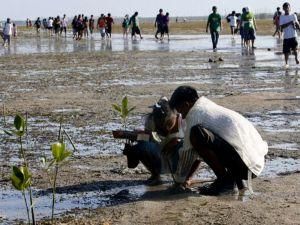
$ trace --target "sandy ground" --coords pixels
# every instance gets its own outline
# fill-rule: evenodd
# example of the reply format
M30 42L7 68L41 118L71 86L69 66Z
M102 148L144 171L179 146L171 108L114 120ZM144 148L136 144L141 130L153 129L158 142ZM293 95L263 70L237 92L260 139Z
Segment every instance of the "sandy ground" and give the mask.
M111 108L111 103L120 101L123 95L128 95L131 104L138 107L132 116L138 116L149 112L148 106L164 95L169 96L178 85L187 84L194 86L199 92L220 104L244 114L252 114L265 115L271 111L299 112L299 98L300 94L298 68L292 68L288 71L281 70L281 59L259 57L261 50L257 50L256 59L253 55L243 56L240 51L233 54L229 52L215 53L201 51L191 52L147 51L112 52L82 52L15 55L0 56L0 89L1 103L5 105L6 115L29 112L30 117L40 116L49 117L57 121L62 114L54 110L63 109L74 109L74 111L64 113L65 122L78 128L87 124L106 123L117 120L116 115ZM250 199L246 196L238 198L233 196L221 197L207 197L194 194L186 194L170 195L165 189L170 183L158 189L149 189L142 198L136 201L125 200L110 207L101 207L94 209L75 209L63 216L59 216L58 222L62 224L230 224L299 224L300 218L299 210L300 206L300 178L299 173L288 172L275 178L270 177L258 178L254 180L255 195ZM121 185L127 182L140 182L146 179L149 175L144 169L133 171L126 169L126 159L120 155L75 155L67 166L63 168L57 185L66 191L78 187L82 192L86 189L107 187L111 184ZM274 142L290 142L299 144L299 130L292 132L266 132L262 127L258 127L262 135L270 145ZM37 164L36 154L29 154L31 165L34 169L34 187L41 189L49 188L48 180ZM5 159L17 153L2 152L0 183L0 187L9 186L9 174L11 163ZM300 159L299 148L295 151L283 151L277 148L271 148L268 158L282 157ZM207 63L210 57L223 57L224 63ZM93 134L101 139L101 132ZM54 139L53 134L44 139ZM277 66L271 64L275 59Z

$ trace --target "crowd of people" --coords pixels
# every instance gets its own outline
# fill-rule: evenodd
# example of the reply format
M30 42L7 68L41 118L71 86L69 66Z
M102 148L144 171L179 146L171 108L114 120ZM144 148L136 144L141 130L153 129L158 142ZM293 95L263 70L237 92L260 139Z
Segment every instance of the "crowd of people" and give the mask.
M66 15L46 18L42 20L38 17L34 24L28 18L26 21L26 27L35 27L37 34L39 34L41 29L47 31L50 36L67 36L67 28L72 26L73 40L80 40L87 37L92 36L96 29L98 30L102 39L111 39L114 20L109 12L107 15L101 14L97 21L93 15L88 17L83 14L75 15L70 25ZM284 14L280 10L279 6L273 16L273 21L275 28L273 36L277 35L281 38L283 32L284 44L283 52L285 56L286 65L288 65L288 57L292 49L296 59L296 63L299 64L297 53L297 34L296 30L299 29L299 23L296 14L291 14L290 4L286 2L283 6ZM257 27L254 13L250 11L249 7L243 7L241 14L234 11L230 14L226 16L226 20L229 24L232 37L234 39L236 34L239 32L241 39L241 45L249 50L256 48L255 44ZM208 17L206 28L206 32L210 32L213 50L216 51L222 26L222 17L217 11L217 6L212 6L212 12ZM131 28L131 39L137 39L138 38L143 39L139 21L138 12L136 12L130 17L127 13L122 21L123 38L127 39ZM169 21L170 23L169 13L164 14L163 9L159 9L159 12L156 17L154 24L156 31L154 35L156 39L163 40L166 34L169 41ZM10 45L11 36L17 36L17 26L8 18L2 31L0 34L4 41L4 45Z

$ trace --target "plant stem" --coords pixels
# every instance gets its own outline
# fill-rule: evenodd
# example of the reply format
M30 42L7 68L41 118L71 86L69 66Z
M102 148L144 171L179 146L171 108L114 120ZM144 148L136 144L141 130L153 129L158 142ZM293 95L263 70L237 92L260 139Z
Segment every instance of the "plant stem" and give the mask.
M63 129L64 135L65 133L72 146L74 150L74 151L78 151L77 150L75 146L74 143L66 131Z
M35 221L34 208L33 203L32 192L31 185L29 188L30 201L30 205L32 218L32 224L35 225L36 224Z
M53 225L54 219L54 209L55 203L56 187L56 180L58 172L58 168L59 168L57 164L56 163L55 170L53 184L53 190L52 205L52 218L51 220Z
M28 166L25 154L23 147L22 141L22 137L21 136L19 137L20 149L21 155L23 159L25 166L28 167Z
M6 118L5 109L5 105L3 103L3 114L4 124L4 128L6 125Z
M27 201L25 194L25 192L23 189L22 193L25 203L26 207L28 220L28 224L30 224L30 215Z

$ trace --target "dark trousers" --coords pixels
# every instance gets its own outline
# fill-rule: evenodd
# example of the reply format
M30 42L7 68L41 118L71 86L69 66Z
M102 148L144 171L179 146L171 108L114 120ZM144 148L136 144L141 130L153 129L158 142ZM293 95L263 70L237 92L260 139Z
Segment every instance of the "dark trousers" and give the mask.
M220 137L207 129L202 127L201 125L197 125L191 128L191 132L191 136L190 136L193 147L199 154L208 165L213 169L217 176L218 176L214 168L217 170L222 169L231 175L232 175L235 180L247 179L248 168L243 161L239 155L236 151L230 144Z
M219 37L219 32L217 31L210 30L211 36L213 47L213 49L217 48L218 41Z

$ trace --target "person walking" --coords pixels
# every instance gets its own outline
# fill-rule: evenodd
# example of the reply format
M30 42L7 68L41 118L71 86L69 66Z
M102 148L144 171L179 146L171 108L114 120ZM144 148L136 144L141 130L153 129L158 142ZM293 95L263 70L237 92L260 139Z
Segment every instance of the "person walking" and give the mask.
M130 25L131 25L132 32L131 35L132 40L135 36L136 39L136 35L137 33L140 37L140 39L143 39L143 37L142 37L139 25L138 12L135 12L130 19L129 24Z
M208 28L210 28L211 39L212 41L213 46L213 50L216 51L219 37L219 34L222 29L222 26L221 17L217 12L217 7L215 6L213 6L212 9L213 12L209 15L206 28L206 32L208 33Z
M161 36L160 38L162 38L163 34L163 22L164 18L163 9L159 9L159 14L157 14L154 25L155 28L157 28L157 30L155 34L155 38L158 39L160 39L157 36L160 32Z
M4 23L3 33L4 41L3 46L6 46L6 43L8 47L9 45L10 47L11 37L13 34L13 24L11 22L10 18L7 18L7 20L5 24Z
M94 25L95 22L94 17L92 14L89 20L89 30L91 35L92 35L95 27L95 23Z
M109 38L111 38L112 28L112 24L114 24L114 22L113 18L112 18L110 13L108 13L106 19L105 17L106 25L106 30L105 28L106 36Z
M253 49L257 48L254 45L254 44L256 37L256 31L257 29L255 17L253 13L251 12L250 11L248 7L245 7L245 13L243 13L241 19L243 24L244 36L245 41L247 49L249 49L250 47L250 41L251 43L251 47Z
M38 17L34 24L34 25L36 29L37 34L39 34L40 33L41 23L40 17Z
M66 38L66 36L68 23L67 19L65 14L64 14L62 19L61 22L60 34L61 36L63 31L64 33Z
M122 23L123 33L123 38L127 37L126 38L126 39L128 38L129 24L129 16L127 13L124 18Z
M235 32L237 28L237 23L238 17L236 16L236 12L234 11L232 11L232 13L226 17L227 21L229 21L230 27L232 38L236 37L235 36Z
M288 62L289 56L292 49L294 56L295 54L295 60L296 64L299 64L298 55L298 48L297 50L298 45L297 38L297 34L296 29L300 28L298 20L296 15L290 13L291 9L290 4L286 1L283 5L284 14L280 16L280 26L283 31L283 36L284 40L283 41L283 51L285 58L285 67L288 67Z
M105 33L106 29L105 31L106 23L104 14L101 14L98 20L97 24L97 28L98 28L102 39L105 39Z

